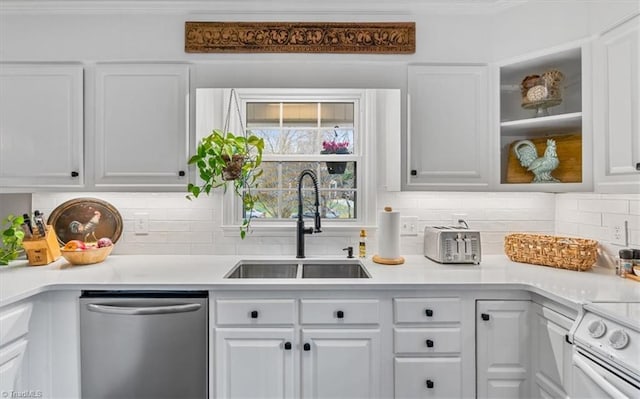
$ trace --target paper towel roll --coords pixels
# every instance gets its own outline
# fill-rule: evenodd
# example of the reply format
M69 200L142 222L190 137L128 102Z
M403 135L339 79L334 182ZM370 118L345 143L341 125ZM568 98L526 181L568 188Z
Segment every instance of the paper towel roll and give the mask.
M400 213L389 208L385 208L385 211L380 212L379 223L378 246L378 257L384 259L396 259L400 258Z

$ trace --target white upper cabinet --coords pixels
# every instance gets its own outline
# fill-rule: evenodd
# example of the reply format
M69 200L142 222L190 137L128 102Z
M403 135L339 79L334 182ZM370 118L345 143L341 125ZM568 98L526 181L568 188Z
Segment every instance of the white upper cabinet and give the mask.
M487 66L433 65L410 65L408 69L408 111L409 124L407 144L407 188L412 189L445 190L487 190L489 183L489 168L490 162L487 125L488 121L488 99Z
M640 193L640 75L640 16L637 15L626 22L606 32L594 42L594 142L594 164L596 192Z
M498 189L514 191L544 191L557 192L590 190L592 186L591 137L589 102L590 57L588 45L571 44L497 63L495 80L499 85L495 111L499 138L494 159Z
M188 127L189 66L184 64L97 64L96 69L95 137L93 147L95 162L95 187L129 187L137 189L151 187L184 189L187 183Z
M81 187L84 181L83 158L83 69L81 65L61 64L0 64L0 192L38 187L45 188L74 188Z

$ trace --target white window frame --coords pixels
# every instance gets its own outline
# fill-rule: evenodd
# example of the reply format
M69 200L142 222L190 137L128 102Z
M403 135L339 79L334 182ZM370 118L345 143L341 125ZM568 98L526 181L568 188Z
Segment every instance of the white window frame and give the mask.
M376 222L376 166L374 162L376 152L375 105L375 90L359 89L282 89L235 89L238 99L243 123L246 123L246 103L255 101L294 102L314 102L325 101L344 102L355 101L357 105L354 109L354 124L358 129L354 144L357 154L340 155L340 159L357 162L358 211L356 219L322 219L323 236L331 236L351 235L362 228L374 229ZM223 196L223 207L222 228L226 236L236 236L242 220L242 200L233 194L233 190L229 190ZM251 236L288 236L295 233L295 220L288 221L280 220L261 220L255 217L251 223ZM229 130L235 132L242 131L236 114L233 103ZM309 154L280 156L274 157L279 160L308 161ZM225 91L223 98L224 116L228 108L229 92ZM265 154L262 161L267 161L271 158Z

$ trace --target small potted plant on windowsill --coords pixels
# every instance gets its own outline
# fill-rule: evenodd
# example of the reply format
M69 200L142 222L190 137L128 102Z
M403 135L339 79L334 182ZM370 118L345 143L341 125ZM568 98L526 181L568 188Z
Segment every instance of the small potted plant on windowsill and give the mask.
M189 159L188 164L194 164L198 170L198 175L202 181L200 185L189 183L187 189L189 193L186 198L190 199L197 198L201 193L210 194L211 190L221 187L226 191L229 183L233 185L234 193L243 200L244 217L240 229L240 236L244 239L249 229L254 206L258 200L258 196L250 191L257 187L256 180L262 173L260 167L264 146L264 140L254 135L242 136L237 136L232 133L224 133L219 130L214 130L209 136L203 138L197 146L196 153Z
M322 144L323 149L320 154L350 154L348 141L338 141L335 139L330 141L323 141ZM347 163L346 161L328 161L326 162L328 173L331 174L342 174L345 172Z

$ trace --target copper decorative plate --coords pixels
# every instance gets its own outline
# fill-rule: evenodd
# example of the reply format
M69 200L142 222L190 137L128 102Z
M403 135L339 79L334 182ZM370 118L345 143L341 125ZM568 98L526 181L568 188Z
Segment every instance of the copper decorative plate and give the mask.
M115 207L106 201L94 198L79 198L67 201L55 208L48 219L48 224L53 226L59 241L61 245L65 245L69 240L81 240L87 242L93 242L103 237L107 237L114 243L118 240L122 232L123 221L121 215Z

